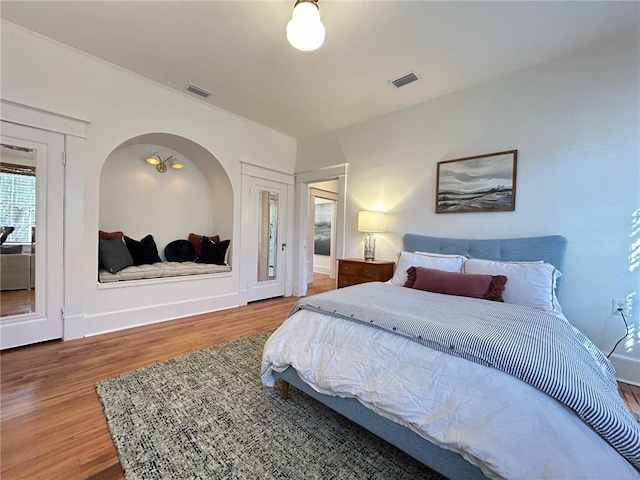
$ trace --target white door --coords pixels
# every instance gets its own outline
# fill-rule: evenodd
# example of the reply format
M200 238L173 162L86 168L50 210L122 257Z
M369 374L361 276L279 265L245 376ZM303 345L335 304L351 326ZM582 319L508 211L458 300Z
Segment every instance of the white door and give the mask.
M4 227L14 227L13 232L8 235L2 246L6 253L0 254L2 315L0 319L0 348L4 349L63 337L63 221L64 175L63 156L65 140L64 135L9 123L2 121L0 157L2 172L0 225Z
M250 232L249 244L248 278L247 302L285 295L286 260L287 204L287 185L279 182L252 177L248 177L248 184Z

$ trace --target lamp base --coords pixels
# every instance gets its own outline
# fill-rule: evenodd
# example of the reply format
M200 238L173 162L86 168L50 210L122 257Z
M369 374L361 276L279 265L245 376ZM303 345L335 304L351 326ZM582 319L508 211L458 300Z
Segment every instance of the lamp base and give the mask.
M365 239L364 248L364 259L371 261L375 260L375 239L370 232Z

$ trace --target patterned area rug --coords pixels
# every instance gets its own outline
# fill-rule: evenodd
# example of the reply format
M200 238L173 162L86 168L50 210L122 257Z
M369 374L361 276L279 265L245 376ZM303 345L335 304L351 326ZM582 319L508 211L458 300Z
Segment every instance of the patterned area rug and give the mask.
M281 400L279 389L262 387L259 376L262 348L270 333L263 333L177 358L99 382L96 387L127 479L387 479L421 479L440 480L444 478L370 433L292 387L288 401Z

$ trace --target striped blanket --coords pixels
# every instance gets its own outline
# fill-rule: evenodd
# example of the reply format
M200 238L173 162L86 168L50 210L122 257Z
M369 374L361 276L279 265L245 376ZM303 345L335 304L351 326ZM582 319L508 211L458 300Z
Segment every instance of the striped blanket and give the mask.
M293 307L291 315L301 308L367 324L405 337L431 348L503 371L535 387L569 407L640 472L640 428L619 395L612 365L596 346L580 332L563 319L537 309L515 305L424 292L388 284L374 282L337 290L302 299Z

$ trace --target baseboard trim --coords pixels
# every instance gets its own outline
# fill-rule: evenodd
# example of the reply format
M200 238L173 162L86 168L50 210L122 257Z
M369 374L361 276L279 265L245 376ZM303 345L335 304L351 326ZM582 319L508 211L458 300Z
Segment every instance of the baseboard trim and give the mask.
M85 317L82 313L81 315L65 316L64 322L63 333L63 340L69 340L81 338L85 336Z
M317 273L329 275L331 270L329 266L323 267L325 266L314 266L313 271L315 273Z
M241 306L247 305L248 301L248 292L245 288L244 290L239 290L238 293L238 305Z
M616 379L621 382L637 386L640 386L640 360L614 354L609 358L616 371Z
M117 331L129 328L162 322L195 315L236 307L241 305L238 293L200 298L186 301L152 305L148 306L89 315L84 316L84 336L90 336Z

